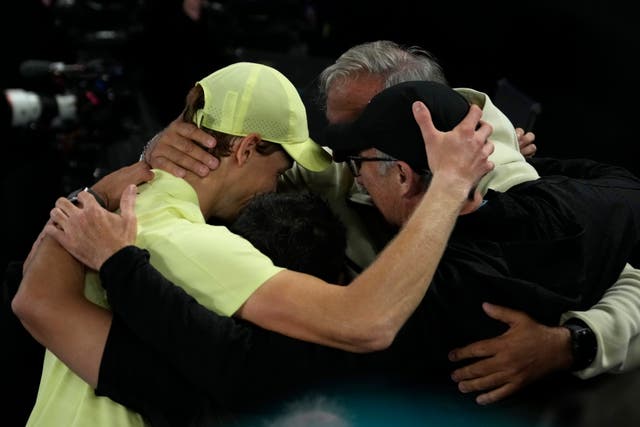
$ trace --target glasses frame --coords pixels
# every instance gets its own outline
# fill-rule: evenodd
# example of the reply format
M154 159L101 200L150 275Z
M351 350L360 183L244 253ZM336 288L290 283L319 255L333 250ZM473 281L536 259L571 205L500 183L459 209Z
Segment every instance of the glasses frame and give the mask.
M370 161L384 161L388 162L397 161L396 159L389 157L375 157L353 156L347 156L346 161L349 168L354 177L360 177L360 170L363 162Z

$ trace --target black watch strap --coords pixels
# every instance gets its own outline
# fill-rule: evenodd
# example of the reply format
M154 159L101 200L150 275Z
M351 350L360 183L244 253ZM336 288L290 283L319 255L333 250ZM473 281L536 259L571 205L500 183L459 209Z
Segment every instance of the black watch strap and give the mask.
M87 192L93 196L103 209L107 209L105 201L95 192L91 188L87 187L82 187L70 193L67 197L68 200L75 204L79 203L78 202L78 194L82 192Z
M576 318L572 318L563 324L565 328L569 329L571 337L571 342L573 361L571 368L572 371L579 371L584 369L591 365L597 354L597 340L595 334L585 322Z

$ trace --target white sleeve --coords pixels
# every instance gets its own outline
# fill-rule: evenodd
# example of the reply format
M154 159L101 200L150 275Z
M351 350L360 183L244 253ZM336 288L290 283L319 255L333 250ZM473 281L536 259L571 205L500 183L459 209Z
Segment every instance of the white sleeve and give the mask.
M640 271L627 264L616 282L606 291L601 300L588 310L584 311L571 311L564 313L561 317L561 324L571 318L578 318L585 322L594 332L597 340L598 348L595 360L588 368L574 373L578 377L584 379L590 378L605 372L619 373L627 371L640 365Z

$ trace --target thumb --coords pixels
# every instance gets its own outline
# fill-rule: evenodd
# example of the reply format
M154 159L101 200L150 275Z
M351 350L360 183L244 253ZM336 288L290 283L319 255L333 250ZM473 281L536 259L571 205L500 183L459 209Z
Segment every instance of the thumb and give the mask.
M121 201L120 200L121 215L123 218L130 219L135 218L135 204L137 189L135 185L131 184L126 187L122 194Z
M482 308L489 317L507 324L512 325L518 321L521 317L521 312L506 307L485 302L482 304Z
M412 105L412 111L415 119L421 131L422 136L425 142L433 140L431 139L437 131L431 117L429 110L423 102L419 101L415 101Z

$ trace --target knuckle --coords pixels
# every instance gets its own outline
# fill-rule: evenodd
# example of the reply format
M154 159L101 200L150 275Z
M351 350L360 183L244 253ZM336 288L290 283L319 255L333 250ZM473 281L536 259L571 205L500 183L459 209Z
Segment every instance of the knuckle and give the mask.
M186 153L190 153L194 148L194 144L188 139L181 139L178 143L178 148L181 152Z
M153 157L150 162L150 163L153 168L162 169L170 169L170 164L165 157Z

